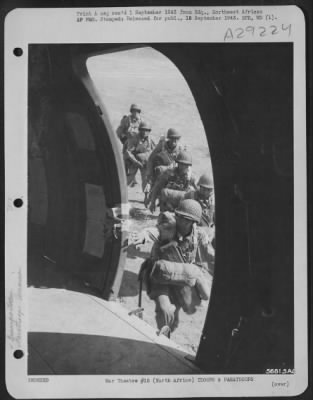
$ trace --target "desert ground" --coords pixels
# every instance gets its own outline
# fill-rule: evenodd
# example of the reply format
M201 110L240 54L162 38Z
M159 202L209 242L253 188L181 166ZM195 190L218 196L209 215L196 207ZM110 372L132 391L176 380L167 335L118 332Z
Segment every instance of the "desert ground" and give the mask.
M193 172L198 177L203 173L211 169L210 154L202 122L193 97L185 80L174 64L163 55L151 48L148 47L101 55L90 58L87 63L87 67L109 116L112 129L116 130L122 117L127 114L132 103L140 104L142 111L142 117L152 125L151 135L155 142L159 141L161 135L165 135L169 127L177 129L182 135L181 144L191 152L193 157ZM144 245L138 250L129 247L128 255L118 300L130 311L137 309L139 287L137 278L140 267L144 259L149 256L151 245ZM209 302L203 302L195 315L187 315L181 310L179 327L172 333L171 338L190 352L196 352L198 347ZM140 184L128 190L128 199L131 206L131 231L138 231L146 227L155 225L158 211L153 215L144 206L140 183L140 173L136 176ZM151 325L156 327L154 315L154 303L147 295L144 288L142 299L143 319Z

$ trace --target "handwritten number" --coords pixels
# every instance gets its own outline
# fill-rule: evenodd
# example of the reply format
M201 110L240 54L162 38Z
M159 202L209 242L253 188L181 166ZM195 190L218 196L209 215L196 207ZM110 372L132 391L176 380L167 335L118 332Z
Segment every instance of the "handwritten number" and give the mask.
M249 33L253 34L252 35L253 37L255 30L254 26L247 26L246 28L246 32Z
M242 38L244 33L244 29L242 28L237 28L236 31L240 31L240 33L238 33L237 37L238 39Z
M281 26L271 25L267 28L263 26L256 27L251 25L246 27L245 29L241 28L239 28L235 29L234 34L234 36L231 28L228 28L226 32L224 37L224 41L229 40L233 40L235 35L237 39L242 39L247 35L245 34L249 34L253 37L256 33L256 29L258 29L258 33L259 37L264 37L268 35L266 34L276 35L280 34L283 32L288 32L288 36L292 35L291 34L292 25L290 24L287 25L283 24Z
M288 30L289 32L288 31L288 36L290 36L291 32L291 24L290 24L286 26L283 24L282 25L282 30L284 31Z
M263 37L265 36L266 28L261 26L262 27L259 27L260 31L261 29L260 36Z

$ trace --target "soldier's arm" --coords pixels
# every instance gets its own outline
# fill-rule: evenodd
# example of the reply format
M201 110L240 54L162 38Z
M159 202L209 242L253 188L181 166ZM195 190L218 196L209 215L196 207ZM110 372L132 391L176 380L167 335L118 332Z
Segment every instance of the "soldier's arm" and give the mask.
M156 146L155 142L151 139L151 150L153 151L156 147Z
M127 159L129 160L140 167L142 167L142 165L140 161L138 161L133 153L136 147L135 143L131 139L127 139L123 146L123 151L124 159L127 160Z
M133 232L131 235L131 240L130 245L139 246L146 243L150 243L157 242L160 236L159 230L155 227L149 227L144 229L139 232Z
M194 192L196 191L192 190L187 192L186 193L184 197L186 199L193 199L195 198L194 194L196 193Z
M151 196L151 203L153 204L155 203L156 199L161 191L166 185L169 179L169 175L168 171L166 171L160 175L154 185L152 189Z
M147 168L146 172L148 180L149 178L150 180L153 174L153 170L154 162L155 158L157 155L162 149L162 144L160 140L159 143L155 146L150 155L147 164Z
M199 263L209 272L212 274L214 270L215 251L212 245L212 241L215 235L215 227L213 223L211 227L198 227L198 248L196 260Z
M127 125L128 119L126 115L124 115L121 121L119 126L118 127L116 132L120 140L124 135L126 135L128 127Z
M191 178L191 182L190 182L192 187L194 187L194 189L197 189L196 177L192 174Z
M128 159L133 163L139 167L141 168L143 165L135 156L132 152L127 150L125 154L127 159Z
M125 159L129 158L129 156L131 153L134 147L131 143L129 139L125 141L123 145L123 154Z

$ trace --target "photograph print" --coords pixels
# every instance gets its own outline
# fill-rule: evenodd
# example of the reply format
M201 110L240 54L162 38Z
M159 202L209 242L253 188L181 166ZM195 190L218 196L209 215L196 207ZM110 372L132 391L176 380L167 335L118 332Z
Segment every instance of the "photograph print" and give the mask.
M243 374L294 373L294 271L294 212L293 43L164 43L30 44L28 50L28 216L27 269L28 337L28 375L152 375Z

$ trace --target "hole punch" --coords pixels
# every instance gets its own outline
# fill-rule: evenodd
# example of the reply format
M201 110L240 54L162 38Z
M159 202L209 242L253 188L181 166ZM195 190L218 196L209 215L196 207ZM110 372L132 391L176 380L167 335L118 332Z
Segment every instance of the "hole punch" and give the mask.
M13 354L14 358L19 359L20 359L24 356L24 352L22 350L18 349L19 350L15 350Z
M23 203L23 200L20 198L18 198L14 200L13 203L16 208L18 208L22 207Z
M23 52L22 48L16 47L18 48L14 48L13 53L16 57L18 57L22 56Z

